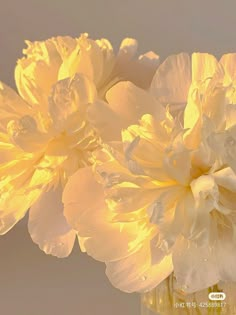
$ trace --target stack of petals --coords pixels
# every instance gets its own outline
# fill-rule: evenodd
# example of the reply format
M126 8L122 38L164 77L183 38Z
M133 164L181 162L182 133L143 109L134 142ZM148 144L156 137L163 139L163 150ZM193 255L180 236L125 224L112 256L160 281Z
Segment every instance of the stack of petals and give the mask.
M159 57L152 52L136 57L137 43L134 39L124 39L116 55L109 41L104 39L93 41L85 33L78 38L58 37L42 42L27 43L29 47L24 51L25 57L19 60L16 67L15 76L18 94L1 82L0 90L0 234L6 233L29 211L29 231L32 238L46 253L61 257L69 256L77 236L82 251L105 263L107 275L114 286L126 292L144 292L155 287L174 271L178 287L185 292L194 292L223 281L236 281L236 93L236 54L226 54L218 61L214 56L204 53L172 55L159 65Z

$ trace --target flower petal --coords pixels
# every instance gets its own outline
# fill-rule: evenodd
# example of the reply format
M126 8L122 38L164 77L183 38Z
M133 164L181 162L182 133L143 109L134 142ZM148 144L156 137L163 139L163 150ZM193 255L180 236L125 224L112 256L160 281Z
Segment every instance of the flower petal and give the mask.
M186 103L188 91L190 85L191 67L189 54L182 53L177 55L173 55L167 58L158 68L153 78L150 90L153 95L162 103L167 104L171 104Z
M124 125L126 125L125 123L120 116L116 113L110 107L106 102L98 100L92 104L88 107L88 119L89 121L103 140L104 141L112 141L119 140L121 137L121 131Z
M63 59L69 54L76 44L76 40L66 36L62 37L52 38L45 41L37 42L39 41L33 42L26 41L28 47L22 51L26 56L18 61L15 71L15 79L18 90L23 99L25 99L30 105L37 104L42 109L47 103L47 98L50 92L52 85L55 84L58 78L58 71Z
M228 104L226 106L226 114L225 112L226 120L226 130L230 128L234 125L236 124L236 104ZM236 103L236 99L235 102Z
M217 133L213 133L209 136L207 140L211 148L217 155L222 161L232 168L235 173L236 171L236 163L235 159L236 151L236 124L229 129L225 131Z
M87 33L84 33L78 38L77 43L74 49L68 57L69 58L64 59L59 71L59 80L61 80L69 77L73 77L76 73L80 73L85 75L92 81L93 81L98 88L98 90L101 89L104 83L107 79L111 73L115 60L113 49L111 45L107 40L103 39L95 41L89 38Z
M142 115L149 113L150 114L155 114L159 115L165 113L162 107L150 94L143 90L137 87L133 83L126 81L128 82L119 82L107 92L106 97L108 103L111 109L125 121L124 126L128 127L130 125L138 122Z
M28 228L32 239L46 254L50 254L54 256L61 257L67 257L71 252L74 244L75 236L75 232L69 227L63 214L62 193L62 189L59 185L56 189L51 188L49 191L44 191L42 195L38 201L30 208L29 215Z
M217 184L233 192L236 192L236 175L230 167L227 167L212 174L212 176Z
M216 254L216 260L218 264L219 271L220 277L221 280L227 282L235 282L236 280L236 266L235 262L236 260L235 247L235 243L232 242L230 243L223 240L219 240L218 245L215 250Z
M81 218L86 218L86 215L89 221L90 215L94 216L92 217L95 222L100 216L102 221L102 215L104 215L106 206L104 198L103 187L98 183L96 181L91 168L87 167L80 169L74 174L70 177L67 183L63 192L64 214L69 224L74 228L79 231L81 224Z
M118 55L116 65L114 71L121 79L127 80L132 82L136 85L140 87L146 89L150 87L151 81L156 70L159 64L159 56L152 52L148 52L136 58L135 57L137 51L138 45L137 41L135 39L127 38L122 41Z
M225 74L224 83L225 85L229 85L230 84L234 81L235 81L236 77L236 72L235 68L236 64L236 53L227 53L229 54L225 54L221 57L220 62L223 66Z
M136 40L132 38L125 38L121 43L119 51L119 56L123 56L122 55L126 56L126 58L130 59L135 56L136 52L137 52L138 44L137 40Z
M65 188L63 195L63 200L65 207L64 213L70 225L78 231L78 235L84 238L83 242L83 246L88 254L94 258L101 261L112 261L125 257L134 251L139 247L141 242L152 232L150 228L148 231L148 222L142 221L142 217L136 219L136 221L126 222L119 222L116 218L112 211L108 209L105 203L103 190L101 185L96 182L93 174L91 168L88 167L78 170L75 174L71 176ZM112 238L109 243L105 241L110 238ZM105 242L107 246L103 246Z
M144 243L141 249L124 259L106 264L107 266L106 273L109 279L113 285L117 288L121 290L129 293L134 292L144 292L152 289L164 280L173 271L172 258L170 255L165 257L158 263L152 265L151 260L150 250L148 244Z
M54 123L55 128L63 128L65 123L69 116L77 112L81 112L81 119L83 122L85 113L87 109L87 105L93 102L96 96L96 89L92 82L88 78L83 75L77 74L74 78L70 79L65 79L57 83L53 88L52 93L49 99L49 111ZM82 122L78 121L78 125Z
M14 163L11 162L1 167L1 174L0 189L1 193L0 202L0 234L4 234L8 232L19 220L23 218L25 214L33 203L38 199L41 194L42 185L40 188L37 184L29 183L29 179L31 175L30 165L32 161L26 159L21 161L14 161ZM26 169L28 165L29 169Z
M219 275L216 261L214 256L211 251L208 247L199 247L193 242L184 239L180 237L176 243L173 255L173 262L175 275L177 279L177 285L180 290L189 293L196 292L211 286L215 284L219 281Z
M88 110L89 119L101 136L103 140L107 141L112 140L120 140L121 134L121 130L128 127L130 125L138 122L142 115L146 113L156 114L157 116L161 116L164 111L162 107L153 97L143 90L137 87L133 83L126 81L128 82L120 82L113 86L106 94L106 98L107 102L102 102L98 101L91 105Z
M50 137L50 133L46 134L39 131L36 121L33 117L28 115L23 115L20 119L16 120L12 120L8 122L7 129L8 133L11 137L12 142L21 148L23 151L28 152L34 152L39 151L46 147L48 141L49 141Z
M23 100L20 97L15 91L6 85L4 83L0 82L0 118L1 116L0 125L0 131L5 132L6 132L7 126L9 120L18 119L20 116L32 114L33 111L29 105Z
M217 69L218 63L217 59L214 56L207 53L193 53L192 56L192 82L195 83L202 82L206 81L207 86L209 82L209 78L210 80L214 75Z

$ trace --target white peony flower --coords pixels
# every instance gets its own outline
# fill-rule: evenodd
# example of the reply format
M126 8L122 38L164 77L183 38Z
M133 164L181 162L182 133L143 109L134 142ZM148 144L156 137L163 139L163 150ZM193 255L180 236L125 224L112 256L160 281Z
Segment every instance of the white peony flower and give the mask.
M219 62L212 55L196 53L190 58L186 53L169 57L158 69L154 77L149 91L142 91L142 98L133 92L124 98L125 106L134 107L141 102L154 105L158 114L144 114L138 124L132 125L122 131L122 142L113 147L105 146L96 153L96 167L77 171L69 180L64 191L65 216L70 224L84 240L84 247L88 254L96 259L106 263L106 273L115 287L127 292L151 290L174 271L179 289L186 292L194 292L210 286L220 281L236 281L235 253L236 243L236 203L235 146L236 141L235 90L235 54L224 55ZM123 100L122 89L118 92Z
M101 102L100 112L103 105L108 107L111 117L106 117L111 129L107 128L108 133L120 134L121 128L137 121L144 110L139 113L133 108L126 108L124 113L119 114L120 121L124 118L125 124L116 124L116 103L106 103L105 95L107 90L111 88L109 92L109 99L119 102L117 95L113 96L112 87L114 83L127 79L132 79L132 71L136 70L138 75L135 83L143 87L148 86L157 66L158 57L151 53L135 58L137 42L131 39L126 39L122 42L119 52L116 56L110 43L105 39L95 41L88 38L87 34L83 34L80 38L60 37L50 39L44 42L27 42L28 47L24 52L26 57L18 61L16 68L16 83L20 96L1 82L0 89L0 200L0 235L8 232L26 213L29 208L29 231L34 242L47 253L61 257L67 256L72 250L76 233L68 224L63 216L62 192L69 177L80 168L91 166L94 162L93 151L98 148L103 140L103 131L92 125L92 117L95 112L92 107ZM142 90L129 82L131 89ZM120 87L125 83L119 82ZM148 110L148 106L142 105Z

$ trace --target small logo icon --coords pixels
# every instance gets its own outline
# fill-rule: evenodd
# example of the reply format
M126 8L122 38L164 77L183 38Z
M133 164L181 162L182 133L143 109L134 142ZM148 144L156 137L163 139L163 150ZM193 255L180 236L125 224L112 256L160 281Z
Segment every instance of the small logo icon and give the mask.
M208 296L210 300L215 301L220 301L218 300L222 301L225 300L226 296L227 295L223 292L210 292Z

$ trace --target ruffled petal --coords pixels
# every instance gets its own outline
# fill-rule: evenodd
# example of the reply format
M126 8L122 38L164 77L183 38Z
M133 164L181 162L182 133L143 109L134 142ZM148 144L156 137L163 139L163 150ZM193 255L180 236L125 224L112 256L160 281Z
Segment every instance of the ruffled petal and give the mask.
M59 80L70 77L73 77L76 73L80 73L85 75L92 81L93 81L98 88L98 90L102 89L103 85L110 75L113 68L115 62L115 58L111 44L107 40L103 39L95 41L89 38L87 33L84 33L78 38L76 47L66 59L64 59L59 71Z
M63 214L62 193L62 189L59 185L57 188L52 188L48 191L44 191L42 195L38 201L30 208L29 215L28 228L32 239L46 254L50 254L61 258L66 257L71 253L74 244L75 238L75 232L69 227Z
M96 95L96 89L92 82L84 75L77 74L74 78L70 79L66 79L58 82L53 88L51 95L49 99L49 112L51 116L54 123L54 127L58 129L65 128L65 123L68 118L74 113L79 112L81 117L78 123L78 127L82 123L85 117L85 113L87 109L88 104L94 102Z
M31 116L25 115L17 120L10 120L7 126L7 130L12 142L26 152L38 152L44 149L47 145L47 143L51 137L50 133L46 134L41 132L38 128L36 120Z
M65 216L70 225L78 231L78 235L84 238L83 242L83 246L87 253L97 260L104 261L113 261L127 256L138 248L145 238L150 236L152 229L148 228L148 222L137 216L135 221L127 222L118 220L113 212L108 209L105 202L103 189L101 185L96 182L93 174L91 168L85 168L80 170L71 176L66 186L63 194L64 210ZM106 240L112 237L112 241L107 243ZM106 243L106 247L102 245Z
M33 42L27 41L28 48L23 50L23 52L26 56L18 61L15 71L15 79L18 90L22 98L32 105L37 104L41 110L46 107L48 95L53 84L55 84L58 78L58 71L63 59L73 50L76 44L76 40L66 36L64 37L59 37L40 42Z

